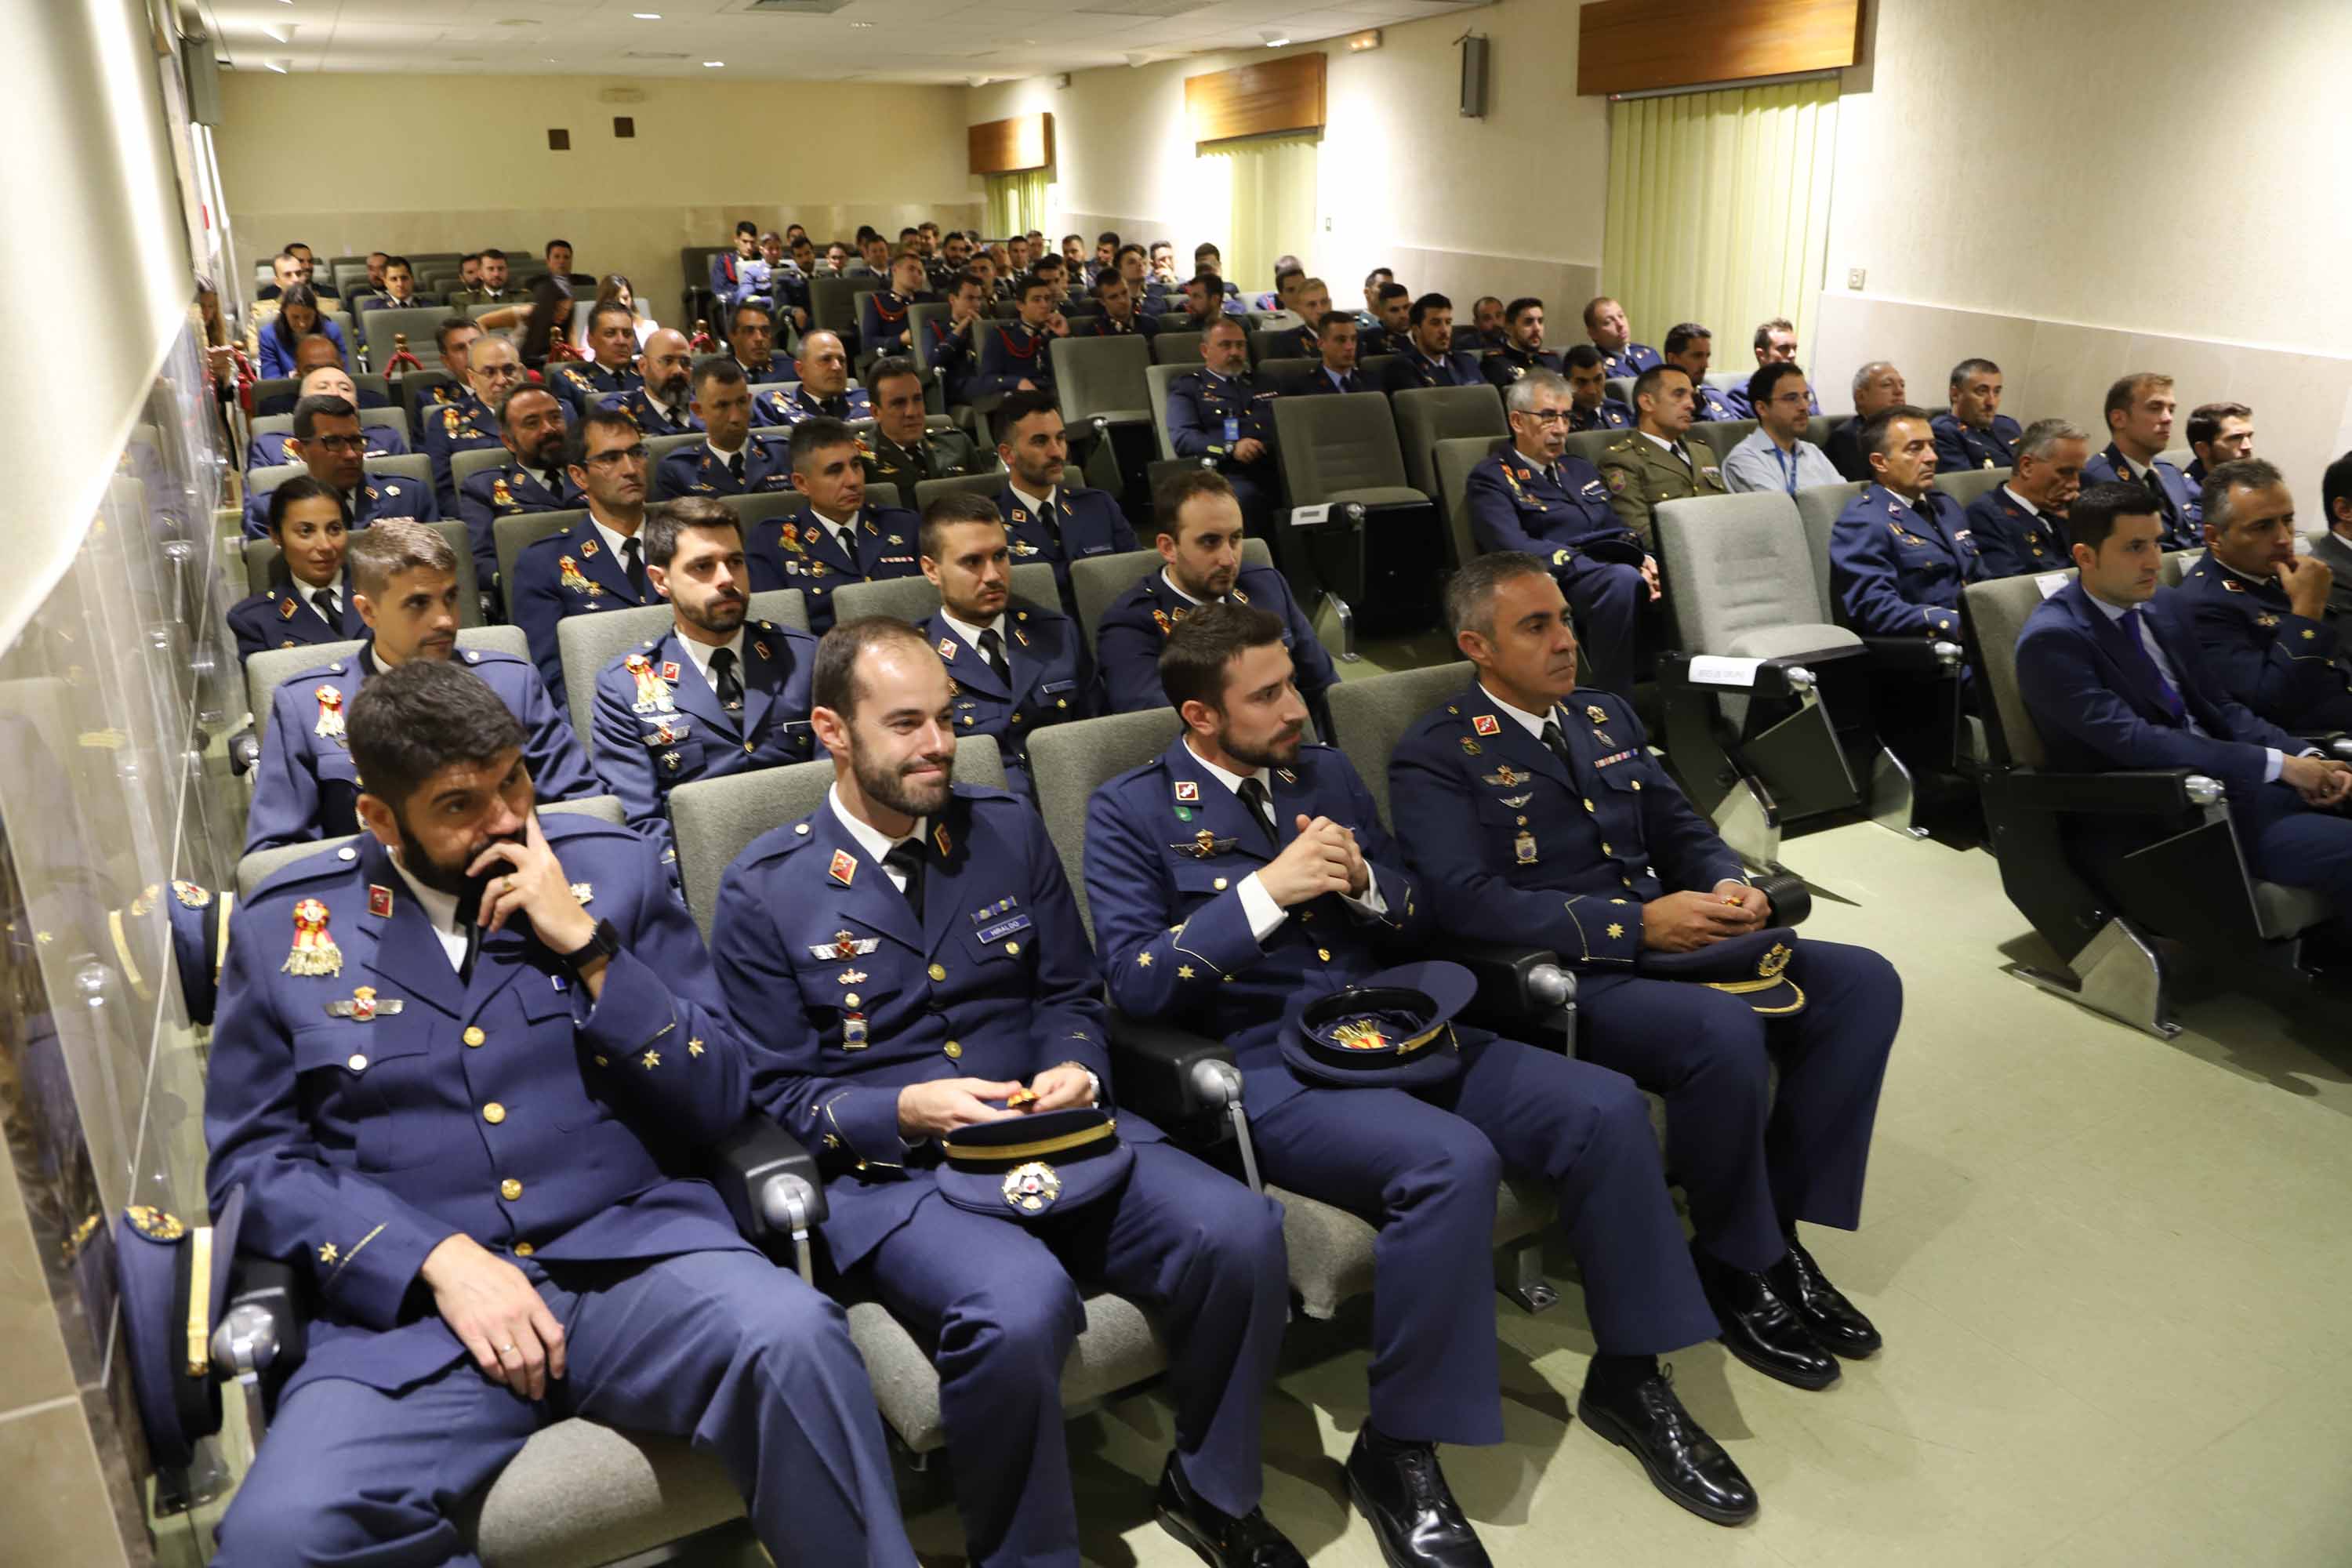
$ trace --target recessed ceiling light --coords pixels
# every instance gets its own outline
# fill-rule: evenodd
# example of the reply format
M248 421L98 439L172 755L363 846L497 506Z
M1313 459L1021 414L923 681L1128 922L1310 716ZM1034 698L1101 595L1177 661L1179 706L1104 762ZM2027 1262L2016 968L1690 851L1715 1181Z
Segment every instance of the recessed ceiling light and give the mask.
M721 68L726 65L724 61L712 60L702 62L705 68Z
M662 20L660 13L633 13L633 19L646 20Z
M853 21L848 24L850 28L856 30L871 30L875 25L871 22L862 21Z
M268 60L264 62L268 69L279 74L289 74L288 64L275 60Z
M1260 35L1266 47L1285 47L1290 43L1290 38L1286 34L1273 30L1263 30Z

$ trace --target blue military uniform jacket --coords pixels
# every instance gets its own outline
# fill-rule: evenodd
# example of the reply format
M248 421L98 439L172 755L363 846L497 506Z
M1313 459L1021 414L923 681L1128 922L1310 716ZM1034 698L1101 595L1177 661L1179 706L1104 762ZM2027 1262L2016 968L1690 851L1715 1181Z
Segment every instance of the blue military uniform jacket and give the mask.
M1072 322L1072 335L1104 337L1139 335L1149 341L1156 337L1159 327L1157 314L1149 314L1139 309L1130 320L1124 321L1117 321L1105 314L1077 319Z
M1962 425L1954 414L1948 412L1933 416L1931 420L1939 472L2014 467L2014 445L2022 432L2017 421L2006 416L1996 415L1990 428L1981 430Z
M494 525L499 518L585 508L585 497L560 463L553 470L557 487L551 489L541 473L511 460L499 468L475 471L461 484L457 512L466 523L478 585L487 589L499 575Z
M1531 370L1543 369L1560 374L1563 363L1558 354L1546 351L1528 352L1507 346L1485 356L1478 363L1482 375L1499 389L1507 391L1512 383L1523 377Z
M664 500L688 496L719 497L789 491L793 489L788 447L775 438L754 434L747 437L742 452L744 473L740 481L708 444L682 445L665 454L657 469L655 494Z
M2062 517L2028 510L2003 486L1997 486L1970 501L1962 518L1978 549L1986 577L1994 578L2063 569L2072 563Z
M425 521L438 521L444 514L431 488L405 476L364 476L347 499L352 513L350 528L356 530L385 518ZM268 518L273 491L248 493L244 512L244 536L252 539L268 538Z
M754 402L754 426L765 427L792 427L812 417L824 416L845 421L864 420L872 417L868 393L864 387L851 387L832 399L817 399L803 384L795 386L789 396L778 392L762 393Z
M2184 490L2183 510L2186 526L2201 540L2202 507L2202 491L2207 479L2207 468L2203 458L2192 459L2182 470Z
M2181 470L2160 458L2151 464L2163 526L2161 549L2170 551L2203 548L2200 499L2192 493ZM2084 486L2108 482L2147 482L2134 478L2134 472L2116 443L2112 442L2085 464L2082 481Z
M424 448L430 460L434 490L441 510L436 516L457 510L452 461L455 452L504 445L497 416L470 390L460 399L424 412Z
M1042 520L1013 491L1009 479L993 496L1007 530L1009 549L1015 563L1042 559L1053 563L1065 610L1073 607L1068 568L1072 560L1133 551L1139 547L1134 531L1115 497L1108 491L1063 483L1048 500L1058 514L1055 531L1049 531Z
M908 333L910 307L916 303L940 303L940 296L921 291L908 299L886 289L866 295L862 302L859 343L860 351L876 351L894 354L912 352L911 332L908 343L898 342L900 333Z
M513 582L506 586L511 621L524 631L532 658L549 692L561 697L564 689L557 626L568 616L666 603L648 583L642 596L632 587L625 561L607 548L593 520L583 520L527 545L514 560Z
M695 665L675 628L608 662L596 675L593 715L596 772L605 791L620 798L629 825L661 847L666 863L675 860L667 795L677 784L810 761L817 752L809 720L815 637L761 619L745 623L739 670L745 689L740 709L730 711Z
M622 936L595 1002L519 922L486 938L464 982L418 901L373 836L298 862L267 879L234 917L205 1100L209 1195L216 1212L233 1187L246 1188L242 1247L295 1264L320 1306L290 1389L319 1378L345 1377L389 1393L467 1358L415 1278L428 1252L458 1233L498 1253L558 1264L646 1260L700 1250L748 1250L714 1189L692 1174L698 1152L733 1129L748 1111L748 1070L703 945L644 841L626 830L574 815L551 814L541 826L576 895Z
M1590 415L1580 409L1571 408L1570 426L1571 433L1599 429L1631 429L1635 427L1636 421L1632 411L1616 399L1605 397Z
M1096 633L1109 712L1142 711L1168 707L1158 669L1158 659L1173 627L1197 606L1168 584L1162 568L1153 567L1105 610ZM1232 601L1275 615L1284 624L1283 640L1294 661L1296 684L1317 713L1317 722L1328 733L1328 720L1322 710L1324 694L1338 679L1335 668L1282 574L1275 569L1244 563L1228 595Z
M1327 369L1318 363L1314 371L1289 395L1309 395L1379 392L1382 388L1372 384L1360 368L1352 368L1346 373L1342 384L1335 384Z
M854 521L855 553L845 552L812 511L763 520L752 525L745 545L753 592L797 588L804 596L812 632L820 637L834 626L833 591L845 584L919 574L919 515L902 508L880 508L868 503Z
M1655 757L1630 701L1611 693L1580 689L1553 710L1571 761L1564 763L1475 683L1413 722L1399 741L1390 764L1392 810L1415 826L1406 854L1445 929L1474 937L1501 937L1550 946L1566 964L1594 972L1587 983L1631 974L1642 945L1643 903L1677 890L1707 890L1723 879L1745 880L1740 859L1688 803Z
M2169 616L2187 636L2210 682L2232 700L2283 729L2304 731L2337 730L2352 722L2352 689L2337 626L2325 616L2314 620L2294 613L2287 593L2275 578L2255 578L2238 574L2208 554L2189 569L2178 587L2159 592L2153 609Z
M332 623L323 616L309 595L312 591L289 578L268 590L248 595L229 609L226 618L242 661L265 649L320 645L366 637L369 632L352 604L350 573L347 565L339 586L340 613Z
M1408 340L1395 346L1388 371L1388 393L1424 387L1480 385L1483 382L1477 356L1463 351L1452 351L1437 360L1428 356Z
M1694 383L1695 422L1710 422L1748 417L1731 400L1725 391L1703 381Z
M674 410L665 412L652 401L647 388L642 384L600 398L598 406L625 415L645 437L700 433L706 428L703 421L692 413L689 405L682 403Z
M1465 500L1474 537L1481 552L1518 551L1562 566L1575 554L1599 547L1601 558L1612 563L1637 565L1645 552L1637 535L1618 518L1598 468L1574 453L1564 453L1554 466L1557 481L1529 458L1507 445L1475 466L1465 484Z
M987 330L985 322L974 322L970 331L951 331L948 320L939 319L927 322L926 362L941 381L944 403L952 407L971 404L976 389L974 384L979 374L976 335Z
M1034 803L1025 750L1028 735L1049 725L1091 717L1097 709L1095 669L1077 622L1055 609L1008 597L1002 638L1011 682L1001 679L981 654L949 625L943 610L933 614L921 628L954 681L953 721L958 733L985 734L996 739L1012 793Z
M244 467L248 472L256 468L276 466L296 460L288 454L288 443L295 438L290 430L264 432L255 436L249 445ZM367 458L406 455L412 450L404 430L397 426L363 423L362 433L366 442L363 457Z
M976 394L1002 394L1016 390L1018 382L1026 379L1041 391L1054 391L1055 383L1050 351L1051 335L1034 332L1017 321L982 322L973 330L979 342L978 374L970 389Z
M1956 500L1930 486L1916 506L1907 506L1883 484L1872 483L1849 503L1834 523L1830 546L1832 587L1845 624L1865 636L1955 637L1959 629L1958 602L1962 586L1988 576Z
M923 825L928 847L921 922L878 862L869 859L827 802L803 821L762 834L730 868L721 882L712 941L717 967L752 1056L754 1100L814 1151L826 1178L830 1211L822 1231L835 1268L851 1268L935 1195L936 1143L908 1144L898 1131L898 1094L906 1085L961 1077L1021 1081L1068 1061L1095 1073L1109 1102L1113 1087L1097 973L1058 855L1035 813L1004 792L958 785L944 810ZM1160 1135L1139 1116L1119 1112L1118 1134L1130 1142L1158 1142Z
M1202 367L1171 378L1168 387L1167 417L1171 442L1180 458L1212 457L1223 471L1265 472L1272 468L1275 436L1272 408L1276 391L1247 374L1233 377L1222 376ZM1244 465L1232 457L1232 447L1242 440L1254 438L1264 444L1267 452L1255 464Z
M1296 838L1296 817L1325 816L1353 830L1384 910L1371 916L1333 894L1291 908L1261 945L1251 931L1239 886L1278 855L1244 805L1192 755L1180 733L1162 755L1105 784L1089 803L1085 851L1086 879L1102 969L1113 1005L1136 1018L1164 1019L1228 1041L1244 1075L1247 1108L1260 1115L1308 1087L1290 1072L1278 1047L1281 1025L1314 1000L1414 955L1432 930L1431 910L1381 825L1370 796L1342 752L1324 745L1303 745L1296 763L1270 773L1272 808L1282 846Z
M593 360L560 363L545 371L545 384L569 405L571 416L575 421L590 407L599 405L605 397L643 386L643 377L635 369L625 366L616 372Z
M1623 351L1611 352L1596 342L1592 345L1602 356L1604 371L1609 378L1633 378L1664 363L1656 348L1629 341Z
M289 679L276 688L255 774L255 793L248 812L246 852L359 832L355 804L360 786L344 729L352 700L373 666L372 639L355 653ZM524 727L523 759L540 801L582 799L602 793L568 723L522 661L501 652L468 648L454 656L494 691Z

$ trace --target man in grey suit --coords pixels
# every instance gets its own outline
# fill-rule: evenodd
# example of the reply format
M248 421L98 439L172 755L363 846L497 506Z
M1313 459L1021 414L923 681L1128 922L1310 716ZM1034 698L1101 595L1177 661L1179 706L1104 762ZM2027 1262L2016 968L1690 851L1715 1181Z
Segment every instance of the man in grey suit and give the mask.
M2328 608L2330 616L2352 615L2352 452L2347 452L2327 466L2323 480L2323 512L2328 530L2315 541L2311 552L2331 569L2335 575Z

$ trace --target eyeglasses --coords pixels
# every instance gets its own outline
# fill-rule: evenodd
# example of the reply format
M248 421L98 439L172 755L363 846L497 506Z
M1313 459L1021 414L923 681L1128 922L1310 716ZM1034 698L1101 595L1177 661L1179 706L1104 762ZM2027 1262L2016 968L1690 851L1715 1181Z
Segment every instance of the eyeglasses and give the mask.
M607 468L623 464L643 464L648 460L648 447L640 444L629 447L608 450L592 455L585 458L585 466L593 468Z
M1524 412L1540 425L1565 424L1570 420L1571 409L1531 409Z
M311 444L330 452L364 452L365 437L362 435L330 435L316 437Z

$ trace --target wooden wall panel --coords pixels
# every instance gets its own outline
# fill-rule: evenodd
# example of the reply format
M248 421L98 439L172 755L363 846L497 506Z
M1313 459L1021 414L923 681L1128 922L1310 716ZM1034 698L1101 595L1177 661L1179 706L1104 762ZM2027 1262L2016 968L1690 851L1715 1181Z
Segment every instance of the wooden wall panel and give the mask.
M1580 9L1577 91L1586 95L1649 90L1846 67L1859 62L1864 0L1602 0Z
M1321 129L1325 122L1326 55L1318 49L1302 54L1185 79L1186 107L1195 143L1278 132Z
M1052 114L1039 112L969 126L968 130L969 172L977 174L1004 174L1050 166L1054 159Z

